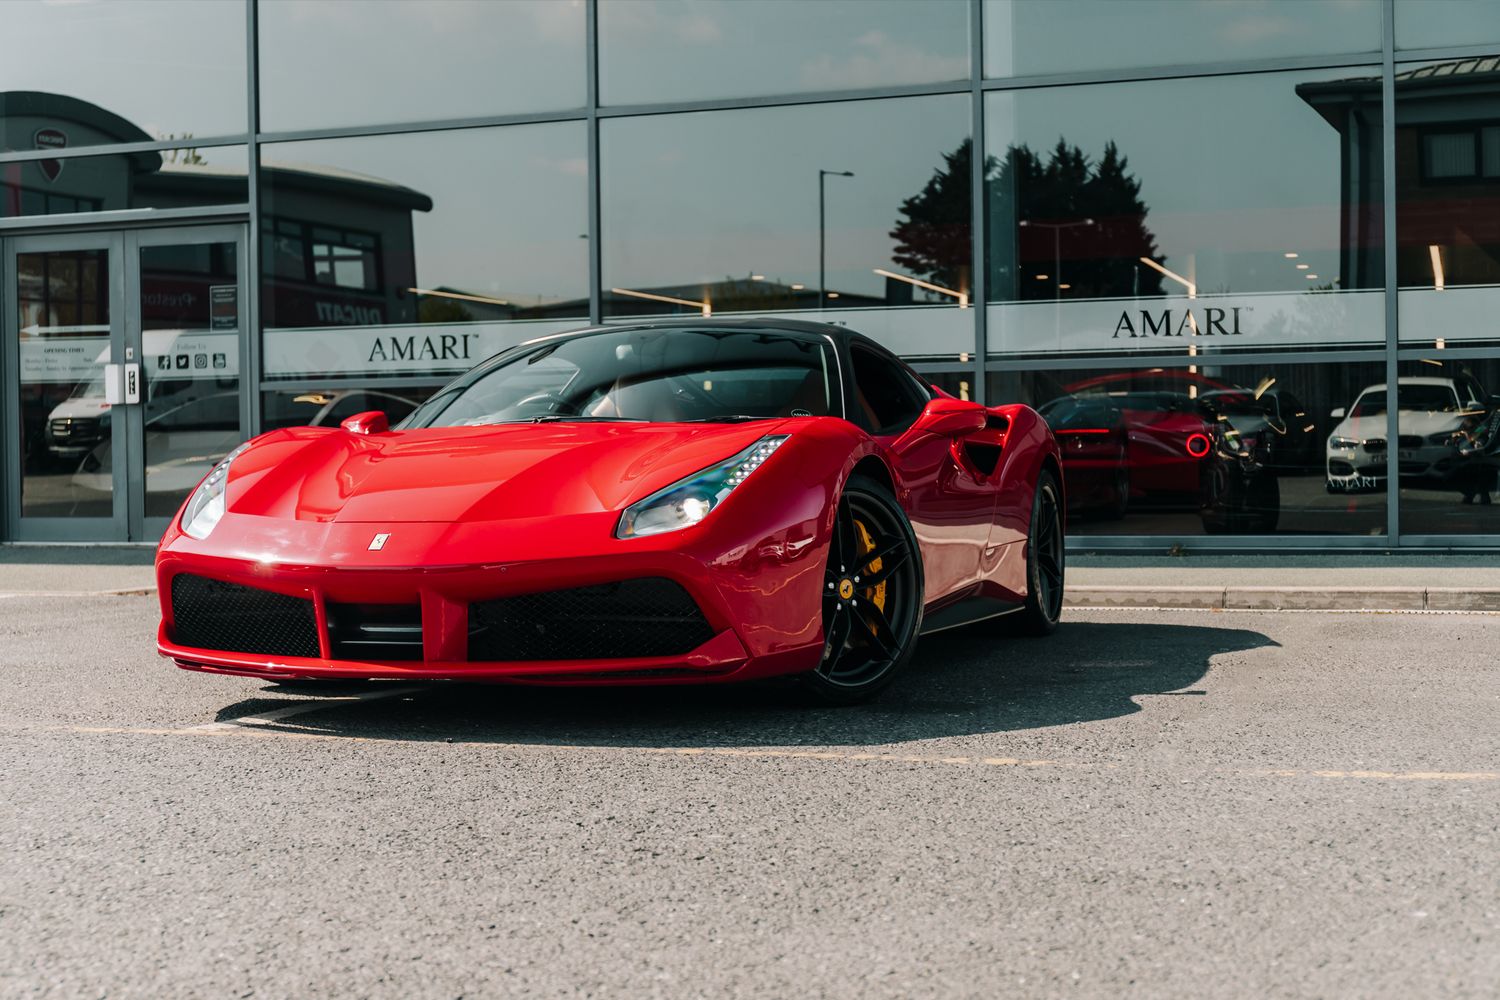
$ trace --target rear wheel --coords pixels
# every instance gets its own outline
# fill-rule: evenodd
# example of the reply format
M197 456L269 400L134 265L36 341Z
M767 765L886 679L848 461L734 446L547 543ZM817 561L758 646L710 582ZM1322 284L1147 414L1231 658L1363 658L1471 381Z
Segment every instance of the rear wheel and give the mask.
M1044 470L1039 474L1027 544L1027 596L1023 609L999 620L1019 634L1038 636L1050 634L1056 629L1061 617L1064 593L1065 552L1062 507L1056 478L1050 471Z
M802 678L806 689L823 703L852 704L868 699L886 687L910 658L920 628L923 596L920 552L908 519L889 491L879 482L860 476L851 477L839 501L822 592L822 612L825 642L820 666Z

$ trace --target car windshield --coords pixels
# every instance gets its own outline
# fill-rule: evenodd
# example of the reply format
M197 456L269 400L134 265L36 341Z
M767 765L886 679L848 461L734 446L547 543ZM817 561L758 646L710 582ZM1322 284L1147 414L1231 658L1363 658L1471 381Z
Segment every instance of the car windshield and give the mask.
M1399 385L1398 390L1398 411L1454 412L1460 408L1458 399L1453 389L1444 385ZM1365 393L1359 398L1350 414L1351 417L1366 417L1387 412L1388 406L1387 393L1384 389Z
M463 378L428 401L405 422L404 427L470 426L543 420L635 420L660 422L729 420L834 414L836 369L827 343L765 331L672 329L603 332L542 344Z

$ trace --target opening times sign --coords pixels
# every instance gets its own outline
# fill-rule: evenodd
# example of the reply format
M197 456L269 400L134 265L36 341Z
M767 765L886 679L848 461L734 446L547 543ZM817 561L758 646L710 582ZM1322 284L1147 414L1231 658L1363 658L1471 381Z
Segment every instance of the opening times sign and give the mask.
M148 331L143 335L142 366L147 379L200 380L217 380L239 377L239 337L235 334L216 334L179 331ZM23 338L20 343L20 371L22 384L78 384L98 378L104 365L113 361L109 336L46 335L57 331L43 331L41 335Z

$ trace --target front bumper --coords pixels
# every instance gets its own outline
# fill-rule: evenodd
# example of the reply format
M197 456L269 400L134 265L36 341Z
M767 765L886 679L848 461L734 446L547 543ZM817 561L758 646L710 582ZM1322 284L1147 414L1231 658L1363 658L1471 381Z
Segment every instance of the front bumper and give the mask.
M171 531L158 554L157 577L163 614L157 650L186 669L278 679L439 679L551 684L651 684L737 681L800 672L815 667L823 650L816 589L822 574L806 571L821 564L821 549L790 538L802 531L797 525L749 546L727 546L742 555L736 561L723 558L724 543L700 539L617 541L598 525L496 526L405 523L391 525L383 550L369 550L375 526L363 524L289 522L230 515L205 542ZM471 659L471 606L505 598L644 579L666 578L686 590L706 624L704 642L676 655L550 659L483 660ZM317 639L317 656L297 656L207 648L182 641L175 627L172 583L180 573L310 601ZM347 656L338 644L329 624L344 606L401 606L420 610L420 651L400 660ZM809 601L800 599L804 576L813 578ZM313 559L293 559L294 552L315 554Z

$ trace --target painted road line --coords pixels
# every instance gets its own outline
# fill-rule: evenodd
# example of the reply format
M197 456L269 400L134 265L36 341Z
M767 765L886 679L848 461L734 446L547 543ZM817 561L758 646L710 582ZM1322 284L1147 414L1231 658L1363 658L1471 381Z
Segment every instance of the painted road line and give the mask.
M320 698L316 700L299 701L286 707L247 716L189 727L176 731L185 734L211 733L221 731L232 731L238 728L272 725L288 718L344 704L364 702L397 697L419 691L419 687L408 686L386 689L377 689L356 695Z
M259 727L266 722L241 726L230 722L179 729L164 728L61 726L51 730L87 734L234 737L456 747L523 753L541 750L587 754L693 758L777 759L898 764L1111 772L1127 771L1129 767L1111 762L1096 763L977 755L931 755L862 751L774 749L723 747L634 747L469 741L419 740L358 736ZM1364 780L1410 782L1500 782L1500 771L1357 770L1288 768L1217 768L1198 771L1187 770L1173 773L1268 778L1310 778L1324 780ZM266 718L277 713L267 713L243 720Z

